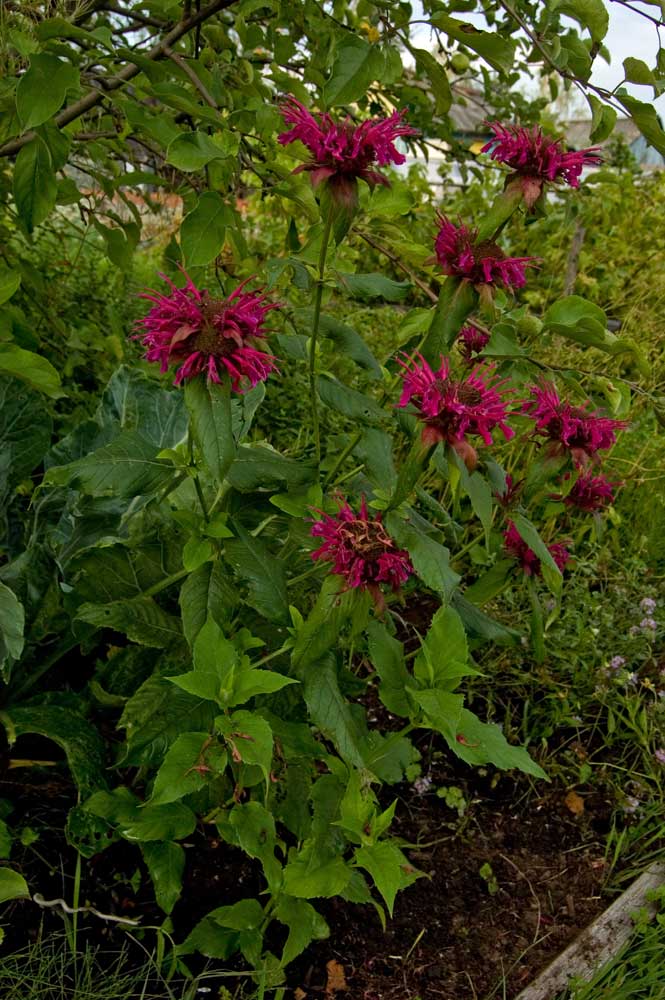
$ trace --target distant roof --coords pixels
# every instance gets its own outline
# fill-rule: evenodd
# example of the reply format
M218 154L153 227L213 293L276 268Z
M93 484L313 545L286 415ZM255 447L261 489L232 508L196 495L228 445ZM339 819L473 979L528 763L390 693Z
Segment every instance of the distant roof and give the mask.
M563 123L566 140L568 145L574 148L582 148L590 145L590 137L592 126L591 119L578 119ZM633 120L629 118L617 118L614 128L608 140L620 135L629 144L639 138L640 132Z

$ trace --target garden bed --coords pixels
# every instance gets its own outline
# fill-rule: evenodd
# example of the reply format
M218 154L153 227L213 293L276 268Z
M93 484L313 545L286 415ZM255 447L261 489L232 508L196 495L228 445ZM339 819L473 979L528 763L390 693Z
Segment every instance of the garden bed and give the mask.
M290 998L334 996L339 1000L409 1000L433 998L513 997L608 904L601 891L605 873L604 842L611 808L600 795L586 797L584 813L575 817L566 803L566 789L555 783L535 789L527 780L452 765L428 735L421 748L431 762L430 787L421 793L406 783L386 791L399 799L394 834L405 841L407 857L425 876L398 896L393 916L384 932L375 911L338 900L318 901L331 929L331 938L309 948L287 971ZM51 828L17 861L33 889L49 899L61 896L71 900L75 856L58 833L74 797L73 787L61 776L14 771L5 774L1 792L22 800L25 825ZM215 828L206 825L188 839L185 888L173 915L177 940L211 909L260 892L263 880L255 863L217 838ZM130 881L141 866L139 853L126 843L118 843L83 864L81 901L103 912L141 920L143 926L162 924L144 871L140 887ZM61 917L26 901L14 904L5 945L20 947L40 933L48 935L61 928ZM128 935L120 926L89 916L80 919L82 939L114 954ZM438 789L454 789L445 801ZM454 806L465 801L462 817ZM229 989L228 977L219 981ZM150 931L143 940L150 945Z

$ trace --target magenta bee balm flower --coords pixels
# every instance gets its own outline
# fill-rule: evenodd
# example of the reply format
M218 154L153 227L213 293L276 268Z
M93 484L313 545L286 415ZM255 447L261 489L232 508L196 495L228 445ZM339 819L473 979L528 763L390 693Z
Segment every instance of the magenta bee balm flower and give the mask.
M484 332L475 327L472 323L462 327L457 339L460 351L465 359L470 362L473 362L475 356L480 355L491 339L489 333Z
M553 454L570 453L575 465L584 468L591 462L598 461L597 452L611 447L616 442L616 431L627 427L626 422L613 419L587 409L588 403L581 406L573 406L569 402L561 400L552 384L546 382L531 387L531 398L523 403L522 412L527 414L536 422L536 431L551 442L550 448Z
M457 226L444 216L438 213L439 230L435 242L435 251L437 259L444 273L471 281L475 285L496 285L518 288L526 283L525 268L536 262L534 258L509 258L493 240L478 241L478 231L470 229L462 224Z
M372 188L377 184L389 185L388 179L374 167L405 163L405 156L396 149L394 143L397 138L419 135L418 131L403 122L403 112L395 112L385 119L369 119L356 126L348 117L343 121L336 123L328 113L314 115L294 97L289 96L282 103L281 112L286 124L293 126L290 130L279 135L277 140L283 145L299 140L310 150L311 160L297 168L294 172L309 171L314 187L327 180L340 200L346 202L353 200L357 178L364 179Z
M568 494L564 499L565 504L586 512L593 512L598 511L613 503L614 499L613 489L618 484L610 482L603 474L595 476L591 473L583 473L576 481Z
M475 467L477 460L476 450L467 439L467 435L479 435L487 446L492 444L492 432L497 426L508 441L515 433L506 423L507 415L506 404L499 391L507 380L497 380L491 366L477 366L463 381L450 378L450 367L448 359L441 357L440 369L435 373L423 357L419 356L418 362L413 359L402 362L404 385L397 407L403 407L412 402L425 426L422 435L423 442L429 446L445 440L460 455L471 470Z
M540 576L542 571L541 561L522 538L514 522L509 521L504 536L504 549L506 554L516 559L526 576ZM570 558L570 554L562 543L553 543L547 547L556 565L562 573Z
M332 563L332 572L344 578L346 589L361 589L370 591L379 609L385 604L379 585L386 582L394 592L407 581L413 570L408 553L398 548L383 526L380 514L370 518L364 496L357 515L346 502L341 504L339 514L332 516L319 511L322 519L313 523L311 530L311 536L323 538L323 545L311 554L313 560L321 559Z
M563 181L576 189L584 166L601 164L602 160L597 147L576 151L563 151L562 140L545 136L538 125L530 128L514 125L504 125L496 122L488 124L495 136L480 151L490 153L491 158L510 167L514 172L508 179L509 185L514 179L521 185L527 207L531 208L542 192L544 183Z
M154 303L147 315L137 322L144 331L137 336L146 348L146 360L160 363L161 372L166 372L171 365L177 365L175 385L204 373L210 381L219 382L226 372L230 377L233 390L239 393L265 379L276 369L274 357L261 350L265 336L265 317L277 304L267 302L263 293L243 291L245 281L226 299L214 299L207 291L197 289L185 272L186 284L181 290L169 279L161 275L170 287L170 295L152 291L141 296Z

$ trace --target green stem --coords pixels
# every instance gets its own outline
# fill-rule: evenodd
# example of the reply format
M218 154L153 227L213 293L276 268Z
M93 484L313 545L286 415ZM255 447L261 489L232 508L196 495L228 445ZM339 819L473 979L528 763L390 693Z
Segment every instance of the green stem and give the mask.
M316 376L316 350L320 321L323 290L323 282L327 254L333 222L332 205L325 220L318 262L318 278L315 297L313 318L309 349L309 376L313 431L317 466L320 466L321 456L320 431L318 403L318 394Z
M170 587L170 586L189 575L189 570L183 569L166 577L143 592L143 597L151 597Z
M201 507L204 520L207 524L209 521L209 516L205 500L200 482L197 474L195 474L193 479L199 503Z

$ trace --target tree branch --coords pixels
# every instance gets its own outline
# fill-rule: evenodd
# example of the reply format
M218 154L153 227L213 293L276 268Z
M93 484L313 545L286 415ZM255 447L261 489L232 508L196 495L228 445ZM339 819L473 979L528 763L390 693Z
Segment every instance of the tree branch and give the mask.
M62 127L77 119L102 101L109 92L116 90L141 72L141 67L134 63L128 63L108 82L105 91L93 90L77 101L63 109L54 119L54 124L58 127ZM231 6L236 0L214 0L207 7L175 25L173 29L149 50L144 57L150 60L156 60L165 56L172 45L185 35L217 13ZM0 147L0 156L10 156L16 153L34 137L35 132L28 132L20 138Z
M178 54L168 47L164 53L183 71L208 105L217 111L219 106L201 80L190 65Z

